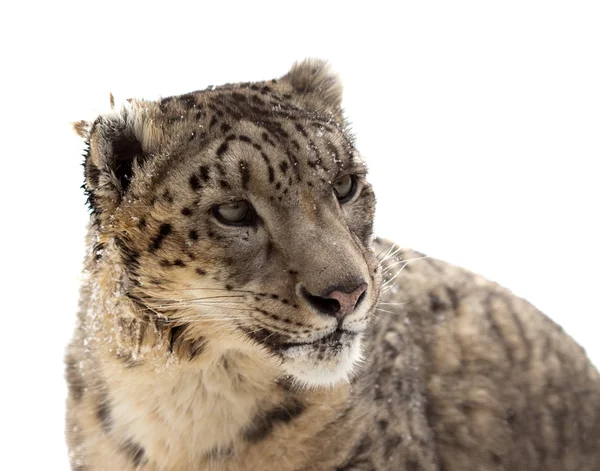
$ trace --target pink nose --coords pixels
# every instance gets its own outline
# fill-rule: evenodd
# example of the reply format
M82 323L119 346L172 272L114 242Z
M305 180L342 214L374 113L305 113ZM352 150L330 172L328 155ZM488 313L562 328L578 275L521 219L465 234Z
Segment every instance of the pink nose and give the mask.
M367 288L367 284L363 283L349 294L338 290L330 292L327 296L327 298L336 300L339 304L339 309L333 313L334 317L341 319L352 313L355 309L358 301Z

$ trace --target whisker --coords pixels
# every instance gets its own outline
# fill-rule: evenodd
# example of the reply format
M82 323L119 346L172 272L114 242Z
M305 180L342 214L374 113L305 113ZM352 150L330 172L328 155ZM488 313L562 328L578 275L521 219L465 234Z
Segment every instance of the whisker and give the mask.
M430 258L429 256L425 255L426 256L411 258L413 259L403 259L390 264L386 266L386 269L391 268L400 264L407 263L411 262L428 258Z
M379 265L380 266L385 262L390 259L396 257L403 249L402 247L398 247L397 249L390 252L383 257L384 258L380 260Z
M247 296L242 295L238 295L226 296L221 295L217 296L198 297L194 298L185 298L175 299L171 297L169 298L162 298L158 297L152 298L161 301L171 301L175 302L181 300L193 300L214 299L236 298L247 298Z
M377 308L377 311L383 312L391 314L397 314L397 312L391 311L390 311L383 309Z
M379 259L383 253L387 248L387 252L384 257L385 259L398 245L395 243L393 243L388 246L390 247L384 247L375 258Z

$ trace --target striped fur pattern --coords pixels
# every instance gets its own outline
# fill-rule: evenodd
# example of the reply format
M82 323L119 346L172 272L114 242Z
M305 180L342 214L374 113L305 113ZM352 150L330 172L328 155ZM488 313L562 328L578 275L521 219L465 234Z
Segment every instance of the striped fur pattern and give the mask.
M68 389L66 435L73 470L407 470L411 471L508 470L588 471L600 469L600 377L579 346L530 304L482 277L371 236L375 197L366 177L366 170L341 111L341 83L322 61L306 60L278 80L227 85L155 101L130 100L121 108L74 127L86 142L85 187L91 211L84 278L77 326L65 360ZM219 216L219 207L248 202L247 218L233 224ZM329 293L360 293L356 306L341 317ZM351 175L352 191L347 199L335 195L337 181Z

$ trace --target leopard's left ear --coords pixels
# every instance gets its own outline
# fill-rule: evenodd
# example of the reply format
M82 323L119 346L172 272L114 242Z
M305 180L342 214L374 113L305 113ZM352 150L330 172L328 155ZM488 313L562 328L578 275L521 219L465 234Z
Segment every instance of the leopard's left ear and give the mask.
M343 88L339 77L332 71L330 66L326 61L318 59L306 59L303 61L295 63L291 69L281 80L290 84L294 93L300 96L305 105L310 108L320 112L327 112L335 114L341 113L342 92Z
M88 147L84 164L85 172L85 187L92 209L98 214L112 214L121 201L139 170L143 166L150 155L151 150L148 144L148 138L144 130L144 123L143 111L137 102L127 102L119 111L115 111L100 116L91 124L87 122L79 122L74 124L75 131L85 139Z

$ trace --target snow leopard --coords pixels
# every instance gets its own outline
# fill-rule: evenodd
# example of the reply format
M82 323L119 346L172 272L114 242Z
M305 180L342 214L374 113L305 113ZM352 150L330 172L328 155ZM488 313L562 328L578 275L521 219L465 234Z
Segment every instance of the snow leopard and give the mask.
M529 302L479 275L373 235L375 196L367 177L367 168L343 112L341 81L324 60L301 60L279 79L225 85L156 100L132 99L91 121L76 122L75 131L84 139L84 187L90 210L80 307L74 333L66 355L67 402L66 435L72 469L165 471L220 470L587 471L600 470L600 376L580 346Z

